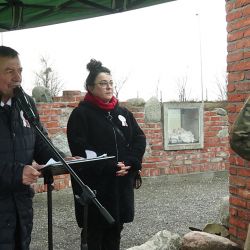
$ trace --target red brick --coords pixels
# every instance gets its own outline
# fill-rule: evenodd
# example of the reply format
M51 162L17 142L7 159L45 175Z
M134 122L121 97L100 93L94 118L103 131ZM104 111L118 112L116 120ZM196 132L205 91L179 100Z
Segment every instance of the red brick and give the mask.
M237 194L238 192L238 196L244 199L249 199L250 197L250 190L246 189L239 188Z
M232 205L244 208L248 207L247 206L247 204L245 200L238 197L230 196L229 201L230 199L230 204L232 204Z
M243 168L239 168L237 171L237 174L240 176L249 177L250 175L250 169Z
M134 113L134 117L137 118L144 118L144 113L141 113L137 112L139 113Z
M159 176L160 174L160 169L150 169L150 176Z
M228 97L228 101L231 102L244 102L247 97L248 97L248 94L244 93L240 94L229 94Z
M250 221L250 211L248 210L238 210L238 217L239 217L244 220Z
M247 229L248 227L248 223L242 220L239 220L241 219L237 217L237 218L231 216L229 220L229 223L239 228L243 229Z
M229 173L232 175L236 175L237 173L237 168L231 166L229 169Z
M241 187L246 187L246 178L235 176L229 176L229 178L230 184L235 185Z
M246 188L249 189L250 189L250 178L247 178L246 183Z
M247 231L246 230L242 231L244 230L238 230L237 237L240 239L245 240L247 235Z
M155 162L151 163L149 163L148 161L145 163L143 163L143 168L155 168L156 166Z
M150 169L142 169L141 175L145 177L149 177L150 175Z
M230 235L232 235L237 236L237 228L235 226L231 226L230 224L229 231Z
M45 127L48 129L52 128L56 128L60 127L60 125L58 121L52 121L44 123Z
M236 209L232 207L230 207L229 210L230 215L235 216L235 218L238 214L238 209Z
M249 0L238 0L236 1L235 2L235 6L234 7L235 9L240 8L244 6L249 5Z
M238 188L234 186L229 186L229 193L235 195L239 194L238 193Z
M227 57L227 62L231 62L238 61L242 60L244 57L244 52L242 51L239 52L229 53ZM230 72L229 76L228 80L231 82L234 77L237 79L242 77L242 74L243 74L244 77L244 74L242 73L241 73L237 72L233 74L231 73ZM234 35L229 34L228 39L233 40L234 38L234 40L238 39L238 37ZM242 33L241 35L243 36L243 32L240 33Z
M235 160L235 164L238 166L245 166L245 162L247 162L242 158L240 156L236 155Z
M250 89L250 82L244 82L236 84L235 83L236 91L240 91L238 92L243 91L249 91Z

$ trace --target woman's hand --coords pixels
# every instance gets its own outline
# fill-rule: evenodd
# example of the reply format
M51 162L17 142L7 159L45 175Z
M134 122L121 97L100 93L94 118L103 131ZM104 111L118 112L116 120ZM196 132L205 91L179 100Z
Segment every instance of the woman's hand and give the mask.
M122 162L118 162L117 166L119 170L116 172L116 176L124 176L128 174L128 170L132 167L130 166L124 166L126 165Z

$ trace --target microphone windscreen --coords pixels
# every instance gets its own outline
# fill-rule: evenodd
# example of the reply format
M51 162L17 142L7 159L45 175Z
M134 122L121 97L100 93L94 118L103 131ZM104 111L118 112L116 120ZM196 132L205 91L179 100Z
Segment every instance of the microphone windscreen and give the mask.
M16 98L20 98L24 93L24 92L21 86L16 86L18 87L15 87L13 91L14 95Z

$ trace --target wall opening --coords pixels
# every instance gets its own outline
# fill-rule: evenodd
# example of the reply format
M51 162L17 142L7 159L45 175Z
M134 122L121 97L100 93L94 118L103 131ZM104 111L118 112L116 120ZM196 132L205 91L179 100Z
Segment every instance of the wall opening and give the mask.
M195 149L199 149L204 147L203 114L204 114L203 103L194 103L182 102L174 103L163 103L163 111L164 119L163 117L164 125L164 150L178 150Z

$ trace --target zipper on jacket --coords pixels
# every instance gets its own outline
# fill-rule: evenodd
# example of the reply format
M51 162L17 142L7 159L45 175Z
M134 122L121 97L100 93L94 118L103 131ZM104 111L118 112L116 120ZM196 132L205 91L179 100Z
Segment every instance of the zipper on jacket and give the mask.
M19 112L17 108L16 102L13 102L11 117L11 133L12 137L13 155L15 161L16 159L16 138L17 124L16 117Z
M118 152L117 139L115 129L112 127L114 135L115 141L116 153L116 157L118 163L119 152L118 154Z
M8 126L10 137L12 142L12 146L13 156L15 160L15 142L16 138L15 137L15 131L13 123L15 122L13 116L14 118L13 112L15 112L15 107L13 103L12 106L13 107L8 107L7 111L6 109L5 112L6 117L7 115L8 122L7 120L8 124Z

